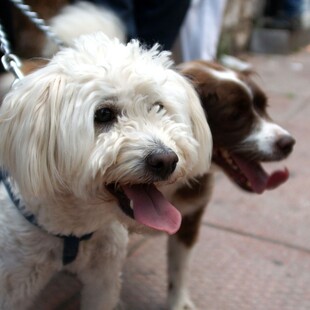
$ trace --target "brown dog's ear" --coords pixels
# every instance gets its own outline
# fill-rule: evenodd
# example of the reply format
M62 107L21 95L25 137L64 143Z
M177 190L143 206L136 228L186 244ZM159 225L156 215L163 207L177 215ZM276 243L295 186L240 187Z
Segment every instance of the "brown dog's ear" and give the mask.
M212 92L208 93L205 92L199 93L199 91L198 91L200 99L201 104L207 118L208 118L209 112L208 114L209 109L211 109L219 103L219 98L216 92Z
M202 92L201 94L200 92L200 97L203 108L206 109L208 106L217 104L219 102L219 98L216 92Z
M181 74L191 83L194 84L196 82L195 77L194 75L189 72L186 72Z

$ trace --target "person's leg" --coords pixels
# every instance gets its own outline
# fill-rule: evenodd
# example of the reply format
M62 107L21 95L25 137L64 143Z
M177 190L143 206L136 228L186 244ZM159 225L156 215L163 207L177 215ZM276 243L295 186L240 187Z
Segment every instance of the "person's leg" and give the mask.
M288 18L293 18L300 17L300 15L302 11L302 0L285 0L284 3L284 7L283 7L285 14Z
M303 0L275 0L275 2L270 0L266 2L265 16L273 18L269 19L266 19L264 26L270 28L280 29L295 30L299 29L301 25L302 1ZM277 3L277 7L273 4L273 7L270 6L273 3ZM270 11L271 7L272 8L276 11Z
M282 9L283 7L283 0L266 0L265 6L264 15L270 17L276 17Z
M152 45L157 42L161 44L163 48L167 50L171 49L179 32L180 28L190 4L190 0L135 0L135 16L137 28L137 38L147 45Z
M132 0L87 0L90 2L100 5L102 5L114 11L124 24L127 32L128 40L137 36L136 30L136 26L134 18L134 5Z
M215 1L211 0L197 0L192 3L181 30L181 50L182 48L183 61L187 61L195 59L214 60L216 57L218 43L221 31L222 20L226 3L226 0L219 0Z

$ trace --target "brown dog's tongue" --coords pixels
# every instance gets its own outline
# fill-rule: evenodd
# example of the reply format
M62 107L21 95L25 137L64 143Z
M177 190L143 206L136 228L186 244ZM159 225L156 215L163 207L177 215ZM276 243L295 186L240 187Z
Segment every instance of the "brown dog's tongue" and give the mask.
M248 162L238 157L234 157L234 159L237 164L249 181L254 192L259 194L264 192L266 190L271 190L276 188L288 180L289 176L289 172L287 168L280 170L275 171L269 175L262 167L259 163L253 162Z
M149 227L172 234L176 232L179 228L181 224L181 214L157 189L154 185L150 184L146 185L140 184L139 185L123 186L123 189L128 198L133 202L133 208L135 220Z
M284 170L278 170L274 172L269 176L266 189L271 190L278 187L280 185L288 180L289 176L289 172L287 168L285 166Z

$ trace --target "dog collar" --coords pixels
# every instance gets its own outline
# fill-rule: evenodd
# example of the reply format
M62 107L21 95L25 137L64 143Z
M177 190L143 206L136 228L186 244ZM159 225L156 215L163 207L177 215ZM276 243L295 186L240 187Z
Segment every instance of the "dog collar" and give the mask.
M62 259L63 265L67 265L75 260L78 254L80 241L88 240L92 237L93 233L89 233L84 235L80 237L77 237L73 235L62 235L58 234L53 236L63 239L64 244L63 249L63 254ZM8 194L10 199L18 210L28 222L37 227L45 231L38 223L36 217L32 214L25 211L24 207L20 203L20 199L16 197L12 190L12 189L7 172L0 170L0 180L4 185Z

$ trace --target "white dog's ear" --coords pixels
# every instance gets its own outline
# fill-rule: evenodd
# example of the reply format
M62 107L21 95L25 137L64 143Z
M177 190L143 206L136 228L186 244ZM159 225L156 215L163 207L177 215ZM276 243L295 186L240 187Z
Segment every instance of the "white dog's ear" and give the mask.
M198 174L206 171L210 168L211 163L212 149L213 145L211 133L206 117L201 105L200 100L196 92L192 86L186 80L186 85L185 85L189 99L189 113L191 121L192 127L193 132L195 137L199 144L199 154Z
M4 99L0 109L0 165L9 172L16 181L22 194L28 196L36 196L43 193L48 194L53 192L55 188L60 188L61 182L55 161L57 156L57 141L56 137L58 129L59 108L64 91L65 81L63 76L54 73L50 73L45 68L27 76L17 83Z

